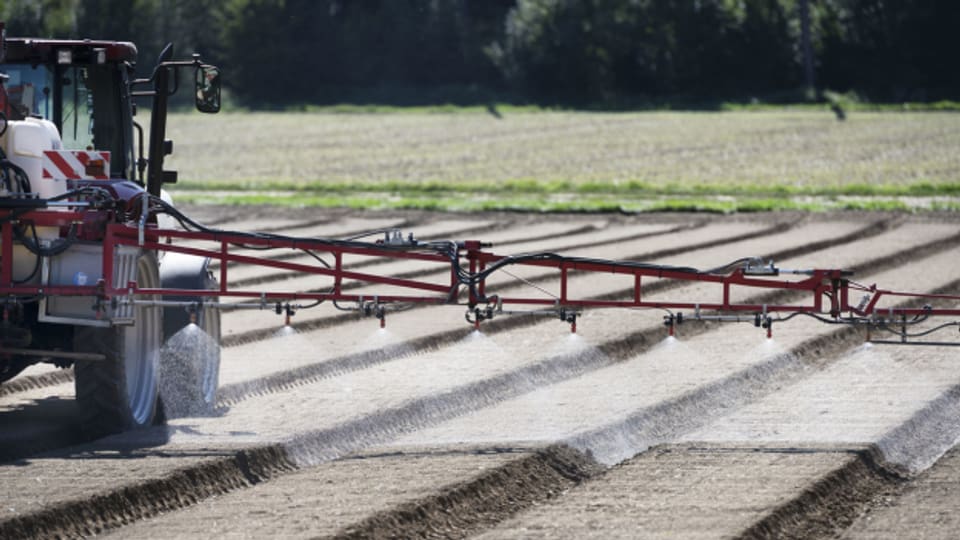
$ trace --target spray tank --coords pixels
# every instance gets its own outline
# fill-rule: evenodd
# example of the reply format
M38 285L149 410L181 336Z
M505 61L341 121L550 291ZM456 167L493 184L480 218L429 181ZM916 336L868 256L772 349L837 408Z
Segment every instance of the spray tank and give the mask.
M43 169L45 151L61 149L62 145L59 133L55 125L48 120L32 117L27 119L7 122L0 136L0 167L2 174L0 185L0 198L32 198L49 199L66 193L67 189L66 179L44 178ZM38 278L33 255L20 243L14 245L13 268L13 277L18 281L36 281ZM55 227L37 227L30 231L38 242L51 241L59 237L59 229Z
M0 136L0 146L7 161L16 167L4 166L4 181L0 191L0 196L9 197L18 197L31 196L43 199L48 199L67 193L66 179L44 178L44 162L45 152L62 148L61 138L55 125L46 119L30 117L24 120L8 122L6 128ZM26 182L21 178L17 178L20 172L17 167L26 175Z

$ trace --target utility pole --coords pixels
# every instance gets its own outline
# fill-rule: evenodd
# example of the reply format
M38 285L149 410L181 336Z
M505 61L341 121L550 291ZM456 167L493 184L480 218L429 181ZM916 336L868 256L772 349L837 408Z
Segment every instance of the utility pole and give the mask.
M805 87L808 92L814 92L816 87L813 52L811 38L809 0L799 0L799 7L801 22L801 49L803 57Z

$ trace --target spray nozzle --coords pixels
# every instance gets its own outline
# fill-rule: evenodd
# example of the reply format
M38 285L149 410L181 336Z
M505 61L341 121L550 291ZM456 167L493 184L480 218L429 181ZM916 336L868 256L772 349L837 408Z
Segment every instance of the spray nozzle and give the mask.
M380 322L380 328L385 328L385 315L386 311L384 306L381 304L377 304L375 308L375 316Z
M186 308L189 316L189 324L197 324L198 315L197 315L202 306L202 302L198 302L191 304Z
M675 327L683 323L683 313L671 314L664 316L664 324L668 329L668 336L675 336Z
M576 326L577 320L579 313L575 311L568 311L565 309L560 309L559 313L559 317L561 321L571 324L571 333L576 333Z

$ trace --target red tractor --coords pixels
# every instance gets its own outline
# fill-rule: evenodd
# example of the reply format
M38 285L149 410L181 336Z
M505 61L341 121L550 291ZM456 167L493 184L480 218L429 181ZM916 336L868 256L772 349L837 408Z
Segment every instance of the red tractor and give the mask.
M104 268L113 270L106 280L152 288L216 288L205 258L135 247L115 249L111 261L104 262L104 236L108 224L140 221L155 227L158 216L146 209L147 195L162 197L162 184L177 181L175 172L162 170L164 158L173 147L165 138L167 100L177 89L182 69L193 69L197 109L211 113L219 111L219 71L195 57L188 61L171 61L171 46L165 49L149 80L134 77L137 48L130 42L48 40L4 37L0 67L6 91L0 93L0 170L0 212L4 294L0 327L0 384L32 364L45 361L63 367L74 366L77 401L86 433L95 436L153 424L163 416L158 390L161 371L183 370L163 377L183 387L176 390L186 401L187 409L213 406L220 355L216 347L206 348L201 366L161 366L158 353L165 340L193 321L215 340L219 338L219 313L207 309L191 314L182 307L151 305L93 307L98 299L74 293L57 294L56 288L104 285ZM151 100L149 155L144 155L144 132L134 120L138 96Z

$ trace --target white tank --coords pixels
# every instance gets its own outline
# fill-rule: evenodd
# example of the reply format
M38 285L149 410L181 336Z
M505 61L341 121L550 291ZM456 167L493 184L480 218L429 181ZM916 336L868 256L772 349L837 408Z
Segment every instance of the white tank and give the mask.
M46 199L63 194L67 191L66 179L43 178L43 152L47 150L62 149L62 143L58 130L52 122L44 119L29 118L21 121L10 121L5 132L0 138L0 146L10 161L24 170L29 179L31 192L42 198ZM22 280L33 273L36 257L21 245L14 245L13 276L15 280ZM36 227L37 241L53 240L59 237L59 227ZM31 282L35 282L40 278L35 274ZM61 207L50 210L68 210Z
M54 124L46 119L29 118L21 121L10 121L6 131L0 139L0 143L9 160L24 170L29 178L32 192L45 199L51 198L67 192L66 180L62 179L43 178L43 151L59 149L63 146L60 136Z

